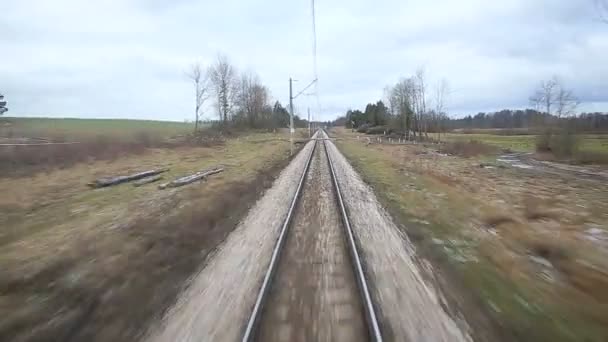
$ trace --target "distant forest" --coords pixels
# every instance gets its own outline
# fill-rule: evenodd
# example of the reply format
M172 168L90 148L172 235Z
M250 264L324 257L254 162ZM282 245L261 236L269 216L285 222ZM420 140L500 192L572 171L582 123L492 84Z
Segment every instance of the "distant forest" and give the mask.
M597 112L591 113L583 113L578 115L561 118L532 109L518 110L505 110L489 113L481 112L475 115L470 115L460 118L451 118L444 114L438 115L430 110L428 116L430 117L428 131L433 132L441 128L442 131L458 129L518 129L539 128L560 121L567 123L567 126L580 132L608 132L608 113ZM343 116L332 122L333 125L351 127L352 124L356 129L362 125L375 126L392 126L397 117L391 113L390 109L381 101L366 105L365 111L357 110L350 110Z
M459 119L447 118L445 128L452 129L483 128L510 129L533 128L541 127L551 122L560 121L567 121L569 126L579 131L592 132L608 132L608 113L602 113L598 112L592 113L585 113L560 119L556 116L543 113L533 109L517 110L509 110L507 109L492 113L487 113L481 112L473 116L469 115Z

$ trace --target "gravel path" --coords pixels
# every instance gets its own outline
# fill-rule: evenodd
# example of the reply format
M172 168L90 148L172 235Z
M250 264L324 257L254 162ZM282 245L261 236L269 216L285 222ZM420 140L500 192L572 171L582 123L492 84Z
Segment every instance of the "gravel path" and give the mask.
M346 243L339 210L334 191L328 162L325 153L324 143L320 141L317 146L289 232L261 321L258 341L279 341L283 342L298 341L319 341L354 342L367 340L367 332L361 302Z
M304 168L305 163L314 145L314 141L310 141L281 173L273 185L252 208L246 217L209 259L205 267L193 279L190 285L173 308L169 310L161 325L152 329L148 335L148 341L236 341L241 337L242 331L256 298L274 246L281 224L285 217Z
M345 201L353 229L358 240L372 289L372 294L379 312L385 340L421 342L458 341L471 341L466 328L462 327L444 311L435 288L424 281L421 272L413 259L414 247L404 234L395 225L390 217L378 202L371 188L367 186L333 143L328 141L327 148L331 155L337 176Z

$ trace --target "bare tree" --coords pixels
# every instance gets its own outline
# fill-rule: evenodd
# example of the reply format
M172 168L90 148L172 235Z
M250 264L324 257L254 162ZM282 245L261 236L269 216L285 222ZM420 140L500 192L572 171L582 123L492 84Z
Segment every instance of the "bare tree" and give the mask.
M415 78L416 82L416 90L415 95L417 99L417 114L416 112L417 120L417 129L421 137L424 131L425 138L428 138L427 125L427 121L426 92L425 71L423 67L419 67L416 72Z
M399 126L405 133L406 140L410 140L410 133L412 130L414 113L413 108L413 95L415 92L415 82L410 78L404 78L392 87L390 94L389 102L393 108L394 114L398 117Z
M573 94L572 90L567 90L560 87L557 93L556 100L556 114L559 118L571 116L576 114L576 109L580 103L580 100Z
M559 156L571 156L575 153L578 139L576 137L575 127L569 127L570 121L562 118L575 114L576 109L580 102L574 95L572 91L564 88L558 78L554 76L551 80L542 82L536 92L530 99L533 104L539 109L544 111L547 115L542 121L543 133L537 137L536 147L537 151L550 152ZM557 117L556 121L551 115ZM547 123L547 119L552 120Z
M192 64L188 72L187 73L187 77L193 81L195 85L195 132L198 131L198 124L200 120L201 113L204 102L209 98L208 87L208 78L205 74L204 76L201 66L199 62Z
M580 102L573 93L572 90L565 89L557 77L555 76L550 80L541 82L539 87L530 98L530 102L539 110L544 110L545 113L556 116L560 118L574 114L576 109Z
M259 78L256 74L250 72L242 73L237 101L239 109L245 116L250 127L254 127L260 123L261 119L270 119L262 116L268 114L269 99L270 97L268 89L261 82Z
M538 110L544 110L544 112L548 114L552 114L552 106L555 102L555 95L559 85L559 83L555 75L551 80L545 81L541 81L539 88L535 92L530 98L531 104Z
M447 100L447 96L449 93L449 87L448 83L446 79L442 79L436 87L435 102L434 116L433 120L437 128L438 134L438 141L441 142L441 135L443 128L443 122L446 115L445 112L445 104Z
M230 119L238 90L238 83L236 77L236 69L229 63L228 59L225 55L219 54L215 63L208 69L208 75L211 82L213 92L216 97L216 104L220 120L225 124Z
M383 89L383 94L385 102L386 103L388 104L388 111L390 115L395 116L398 114L398 107L394 97L393 96L393 87L389 86L385 86L384 91Z

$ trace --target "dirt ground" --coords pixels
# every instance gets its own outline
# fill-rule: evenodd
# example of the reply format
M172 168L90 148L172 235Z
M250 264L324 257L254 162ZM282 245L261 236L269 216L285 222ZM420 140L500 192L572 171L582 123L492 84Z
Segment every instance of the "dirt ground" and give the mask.
M290 159L287 139L269 134L255 134L230 140L216 147L187 147L171 149L147 149L145 153L108 161L93 161L26 177L0 178L0 317L0 341L131 341L142 337L151 322L159 319L183 289L186 279L197 270L207 256L236 226L260 193L271 184L273 179ZM208 181L176 189L158 190L156 183L136 188L129 184L94 190L85 185L94 178L160 167L169 167L170 171L164 177L170 179L219 164L225 165L225 172L210 177Z
M366 329L364 313L342 225L339 209L332 184L332 180L323 142L319 141L304 185L303 192L296 210L264 312L258 337L258 341L341 341L345 342L366 341L368 334Z
M472 294L470 302L477 303L511 340L603 341L608 337L605 287L608 283L608 188L599 168L590 168L586 171L543 164L532 167L524 167L501 161L499 156L484 156L465 158L437 153L437 146L382 144L371 143L343 130L336 130L337 144L367 182L373 186L381 201L400 222L402 231L406 232L422 254L428 256L437 270L450 275L444 287L459 287Z

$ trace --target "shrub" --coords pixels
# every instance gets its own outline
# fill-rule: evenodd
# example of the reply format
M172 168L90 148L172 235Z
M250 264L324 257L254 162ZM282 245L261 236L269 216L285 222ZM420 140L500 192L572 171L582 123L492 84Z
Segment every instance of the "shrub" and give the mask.
M551 131L547 131L537 136L536 141L536 151L539 152L551 152L550 142L551 138Z
M368 124L364 124L362 125L361 126L357 128L357 132L362 133L367 133L367 130L372 126Z
M566 131L563 131L558 134L553 136L551 140L551 149L554 154L559 157L571 157L575 155L578 149L578 138L576 135Z
M377 135L384 134L390 134L392 130L389 128L385 126L376 126L368 128L366 133L369 134Z
M573 133L567 130L546 130L537 137L536 146L536 150L539 152L549 152L561 158L574 156L578 150L578 137Z

